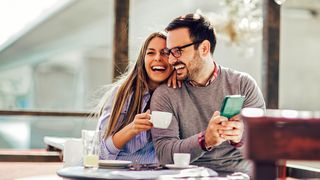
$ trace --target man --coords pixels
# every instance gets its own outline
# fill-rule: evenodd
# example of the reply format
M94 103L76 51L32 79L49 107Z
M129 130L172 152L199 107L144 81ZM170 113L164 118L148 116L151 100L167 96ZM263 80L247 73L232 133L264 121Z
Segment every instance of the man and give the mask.
M173 65L176 70L178 80L183 81L181 89L175 89L162 85L154 92L151 104L151 110L164 111L173 113L173 119L168 129L162 129L152 128L152 135L159 161L163 164L168 164L173 163L173 153L191 153L191 160L192 164L208 167L220 172L234 172L238 171L248 173L249 169L249 164L243 157L239 149L242 144L244 125L238 114L228 120L227 118L220 116L219 112L224 96L229 95L242 94L245 98L244 107L266 108L262 94L253 78L247 74L217 65L213 58L213 54L216 43L216 39L213 27L206 18L198 14L189 14L175 19L167 26L166 31L168 32L166 53L169 57L169 63Z

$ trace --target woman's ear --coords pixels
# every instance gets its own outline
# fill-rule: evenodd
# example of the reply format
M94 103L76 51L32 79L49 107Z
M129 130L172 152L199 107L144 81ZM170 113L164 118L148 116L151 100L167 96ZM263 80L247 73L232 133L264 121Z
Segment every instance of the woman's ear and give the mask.
M199 46L199 52L200 56L206 57L206 56L210 55L210 42L208 40L204 40Z

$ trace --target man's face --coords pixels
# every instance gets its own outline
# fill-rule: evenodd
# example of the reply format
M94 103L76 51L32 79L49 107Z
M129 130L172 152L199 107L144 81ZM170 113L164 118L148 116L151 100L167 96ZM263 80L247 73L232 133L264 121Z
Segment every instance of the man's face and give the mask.
M198 54L197 50L194 49L194 45L190 45L190 46L180 49L181 55L180 57L174 57L172 53L170 53L169 59L169 63L174 66L177 72L177 79L180 80L184 80L188 77L192 81L196 76L201 68L201 59ZM193 43L189 36L189 32L187 28L179 28L168 32L167 41L167 48L171 50L171 49L175 48L179 49L179 47Z

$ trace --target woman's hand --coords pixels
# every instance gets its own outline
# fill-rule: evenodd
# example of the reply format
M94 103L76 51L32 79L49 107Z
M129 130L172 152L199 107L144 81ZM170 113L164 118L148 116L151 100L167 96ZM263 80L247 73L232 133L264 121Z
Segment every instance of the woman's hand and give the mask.
M175 87L179 86L177 87L181 88L182 82L178 80L177 81L177 77L176 70L173 70L172 74L170 76L167 81L168 88L169 87L177 88Z
M153 124L149 121L151 117L150 112L150 110L147 110L145 113L137 114L132 122L113 135L112 139L114 144L116 148L121 149L127 143L135 136L141 132L144 131L146 131L152 128L153 126Z
M134 119L128 126L131 133L133 133L133 135L136 135L143 131L146 131L152 128L153 126L153 125L150 121L151 116L150 114L150 110L147 110L145 113L137 114Z

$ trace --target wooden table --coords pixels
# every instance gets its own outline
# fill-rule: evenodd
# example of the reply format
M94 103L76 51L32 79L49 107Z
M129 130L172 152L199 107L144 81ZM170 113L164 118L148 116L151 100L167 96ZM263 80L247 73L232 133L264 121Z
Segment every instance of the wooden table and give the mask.
M286 162L287 172L287 176L298 178L303 178L301 179L320 177L320 161L299 161L291 160Z
M246 124L246 144L245 153L246 157L254 161L255 167L255 179L264 180L276 179L278 177L277 170L278 163L282 160L307 160L309 161L320 160L320 135L319 131L320 127L320 118L316 113L307 111L274 110L267 110L266 112L256 109L245 108L241 114Z

